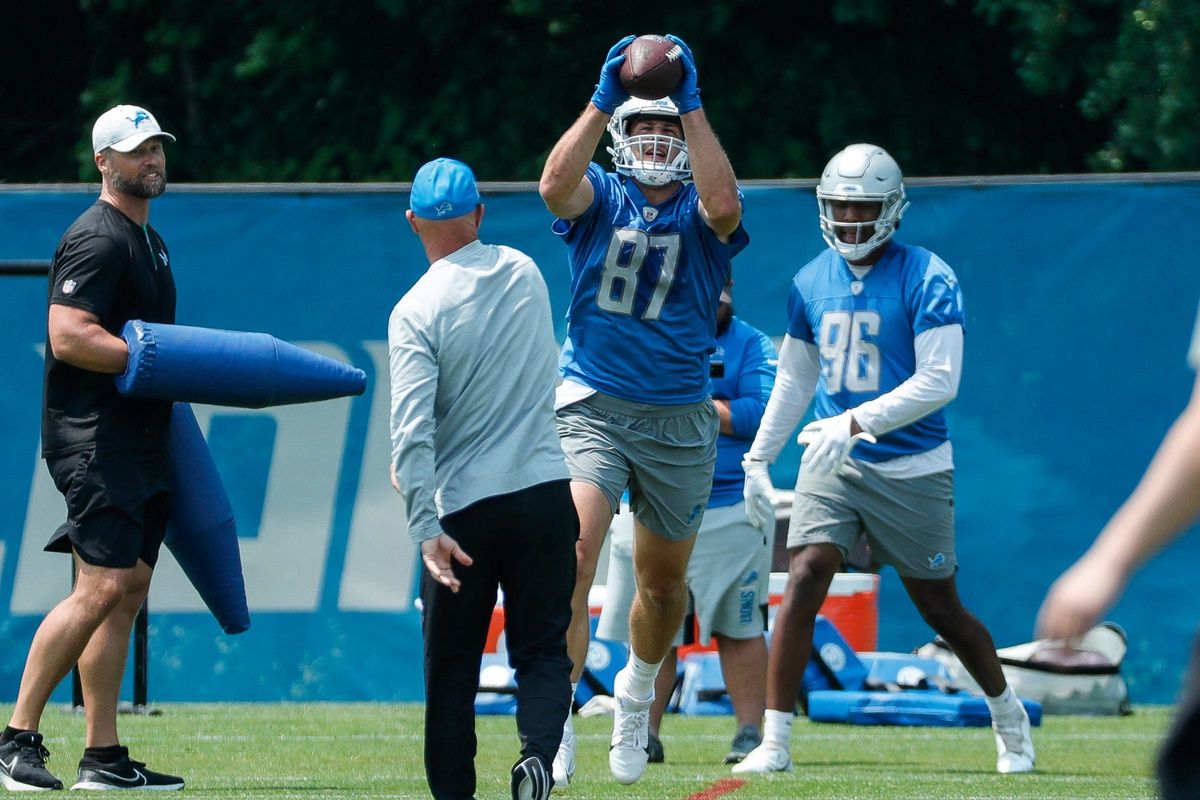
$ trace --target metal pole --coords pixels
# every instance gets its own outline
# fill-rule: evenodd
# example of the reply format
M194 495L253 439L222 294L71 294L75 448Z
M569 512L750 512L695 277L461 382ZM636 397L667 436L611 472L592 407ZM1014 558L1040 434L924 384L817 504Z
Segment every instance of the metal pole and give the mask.
M81 680L77 663L72 670L72 711L82 711L84 703L83 700ZM74 558L72 556L71 561L71 587L74 591L76 580L76 567Z
M22 261L0 260L0 276L46 276L49 272L50 261L41 260L30 260Z
M144 712L147 703L148 624L148 598L139 610L135 621L134 636L134 650L133 703L136 710Z

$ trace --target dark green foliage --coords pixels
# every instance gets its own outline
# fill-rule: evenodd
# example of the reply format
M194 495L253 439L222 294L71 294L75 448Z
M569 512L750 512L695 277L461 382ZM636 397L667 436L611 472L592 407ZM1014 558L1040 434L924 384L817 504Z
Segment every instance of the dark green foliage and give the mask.
M1200 40L1200 5L1184 0L834 0L824 4L734 0L666 7L640 30L615 6L529 0L416 2L396 0L254 2L238 0L11 0L6 7L0 139L6 146L0 180L10 182L95 181L87 136L96 114L119 101L145 105L181 140L170 152L172 181L404 181L431 156L451 155L471 162L482 180L537 180L548 149L585 106L607 47L624 33L673 32L686 38L697 57L707 112L741 178L813 177L832 153L851 141L873 141L890 149L911 175L1031 173L1200 168L1200 83L1194 43Z
M1200 5L1190 0L977 0L977 5L987 18L1010 32L1016 43L1014 53L1024 83L1037 93L1066 95L1089 122L1102 132L1103 141L1087 153L1088 166L1098 171L1193 170L1200 168L1200 59L1195 49L1200 41Z

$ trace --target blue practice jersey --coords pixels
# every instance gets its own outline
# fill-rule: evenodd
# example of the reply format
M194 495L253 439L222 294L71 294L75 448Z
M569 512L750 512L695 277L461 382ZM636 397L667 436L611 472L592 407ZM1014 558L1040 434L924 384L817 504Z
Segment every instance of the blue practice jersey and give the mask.
M883 256L861 280L856 279L843 257L829 248L803 267L794 278L788 300L789 336L816 344L820 354L820 375L814 400L815 418L832 417L888 392L915 374L914 338L923 331L950 324L964 325L963 297L955 275L947 264L929 250L892 240ZM854 448L854 457L873 463L928 451L949 439L942 409L880 437L876 444L860 443Z
M742 458L752 444L774 385L777 363L774 346L766 335L734 317L725 332L716 338L716 348L710 357L712 398L729 401L732 434L721 433L718 438L718 451L713 485L707 507L720 507L732 505L742 501L745 474L741 466Z
M690 181L661 205L651 205L631 179L607 172L593 162L585 174L595 190L592 204L577 220L556 220L552 229L568 244L572 294L568 314L567 337L559 364L563 377L631 402L665 405L699 402L708 395L709 361L715 333L715 318L720 292L730 272L731 260L750 240L741 225L724 244L700 217L698 191Z

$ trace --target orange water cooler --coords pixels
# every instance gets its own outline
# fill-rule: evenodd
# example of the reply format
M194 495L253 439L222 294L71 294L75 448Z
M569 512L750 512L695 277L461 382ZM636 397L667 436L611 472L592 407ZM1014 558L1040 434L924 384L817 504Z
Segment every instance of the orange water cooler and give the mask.
M871 652L877 650L878 638L878 600L880 576L872 573L837 573L819 613L829 619L856 652ZM772 628L775 612L781 602L788 575L783 572L774 572L770 574L769 592L768 627Z

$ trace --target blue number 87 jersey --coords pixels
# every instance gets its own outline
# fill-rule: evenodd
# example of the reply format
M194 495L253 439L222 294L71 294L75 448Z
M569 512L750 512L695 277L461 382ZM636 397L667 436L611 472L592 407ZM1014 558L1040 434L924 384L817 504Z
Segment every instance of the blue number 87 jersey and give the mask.
M750 240L741 225L724 243L705 223L699 211L699 196L693 183L685 183L668 200L656 206L649 203L633 181L607 172L593 162L585 174L594 187L594 203L576 220L556 220L553 229L569 247L571 290L567 335L559 363L562 375L599 391L632 402L663 405L696 403L708 396L709 355L714 349L715 321L720 292L730 272L732 259Z
M788 298L789 336L816 344L819 350L821 371L814 399L815 418L832 417L891 391L913 375L916 365L914 339L921 332L949 324L964 325L963 295L951 267L930 251L893 240L880 260L861 279L857 279L841 256L829 248L802 268L794 278ZM860 443L854 448L854 457L873 463L928 451L950 438L941 408L912 423L881 436L876 444Z

